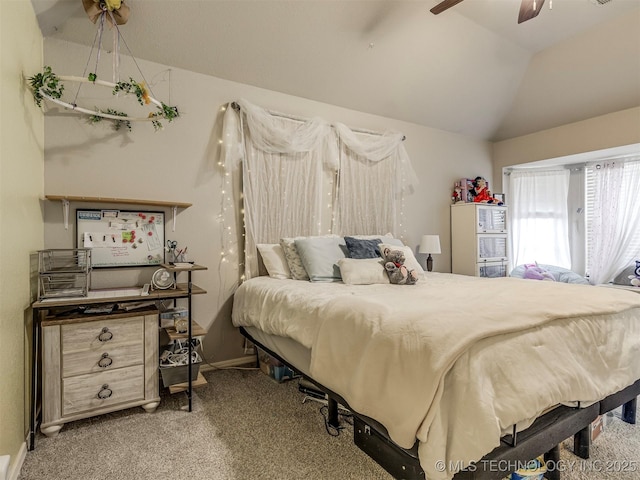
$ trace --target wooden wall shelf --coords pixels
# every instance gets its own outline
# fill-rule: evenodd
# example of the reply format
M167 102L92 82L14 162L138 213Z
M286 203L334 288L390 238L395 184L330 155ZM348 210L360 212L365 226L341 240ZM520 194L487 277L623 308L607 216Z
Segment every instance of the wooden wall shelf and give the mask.
M134 205L155 206L170 207L187 208L193 205L191 203L167 201L161 200L127 199L123 198L98 197L84 196L53 195L45 195L46 200L59 201L65 201L63 200L78 202L103 203L118 203Z
M64 195L45 195L45 200L56 201L61 201L63 209L64 227L67 231L69 223L69 208L70 202L108 203L111 204L124 204L146 206L151 206L168 207L172 209L173 217L172 224L172 231L175 231L176 225L177 208L187 208L193 205L191 203L160 200L129 199L113 197L74 196Z

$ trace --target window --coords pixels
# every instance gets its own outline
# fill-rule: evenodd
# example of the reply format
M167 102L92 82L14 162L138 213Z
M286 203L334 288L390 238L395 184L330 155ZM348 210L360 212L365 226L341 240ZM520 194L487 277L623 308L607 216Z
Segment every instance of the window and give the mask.
M570 268L571 264L568 235L568 221L567 202L569 183L569 171L565 169L542 171L538 170L512 171L510 175L510 211L512 231L513 266L536 262Z
M509 183L512 226L512 249L514 266L535 261L564 267L582 273L586 264L586 272L592 284L607 283L640 256L640 155L605 159L582 166L572 165L571 169L543 170L538 169L514 170L510 172Z
M588 274L592 283L606 283L624 268L640 257L640 196L638 189L640 182L640 155L629 158L614 158L587 165L586 170L586 222L587 266Z

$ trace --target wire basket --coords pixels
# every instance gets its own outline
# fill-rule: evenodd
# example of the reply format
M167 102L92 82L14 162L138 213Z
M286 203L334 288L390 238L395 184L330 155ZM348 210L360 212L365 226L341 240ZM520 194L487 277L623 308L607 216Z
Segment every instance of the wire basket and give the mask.
M38 299L65 297L87 297L90 286L91 256L91 249L49 249L38 252L39 268Z
M91 249L54 249L42 250L38 252L39 256L39 273L45 273L63 272L68 273L76 272L81 273L88 273L91 269Z
M89 288L89 278L88 274L80 273L47 273L39 275L39 290L38 294L40 299L63 297L87 297Z

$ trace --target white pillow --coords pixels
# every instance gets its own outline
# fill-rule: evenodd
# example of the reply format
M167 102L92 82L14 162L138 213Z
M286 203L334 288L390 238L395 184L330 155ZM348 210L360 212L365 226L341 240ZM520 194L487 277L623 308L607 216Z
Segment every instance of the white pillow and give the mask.
M360 259L348 258L342 258L337 263L340 269L342 279L345 284L359 285L380 284L388 284L390 282L381 258Z
M410 247L406 246L401 246L390 244L385 244L383 243L378 245L381 253L383 252L385 248L389 248L391 250L400 250L404 253L405 259L404 265L406 266L408 270L415 270L418 274L422 275L425 273L422 267L415 257L413 251Z
M281 245L277 244L258 244L257 247L261 255L264 264L270 277L278 279L291 279L291 273L289 268Z

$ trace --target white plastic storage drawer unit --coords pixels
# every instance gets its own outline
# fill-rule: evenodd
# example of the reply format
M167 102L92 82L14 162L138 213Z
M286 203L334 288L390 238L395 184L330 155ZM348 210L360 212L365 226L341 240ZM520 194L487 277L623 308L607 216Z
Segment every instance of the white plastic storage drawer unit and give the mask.
M508 231L508 210L506 206L497 206L479 203L460 203L451 206L452 269L453 273L475 276L488 277L507 276L509 269Z

